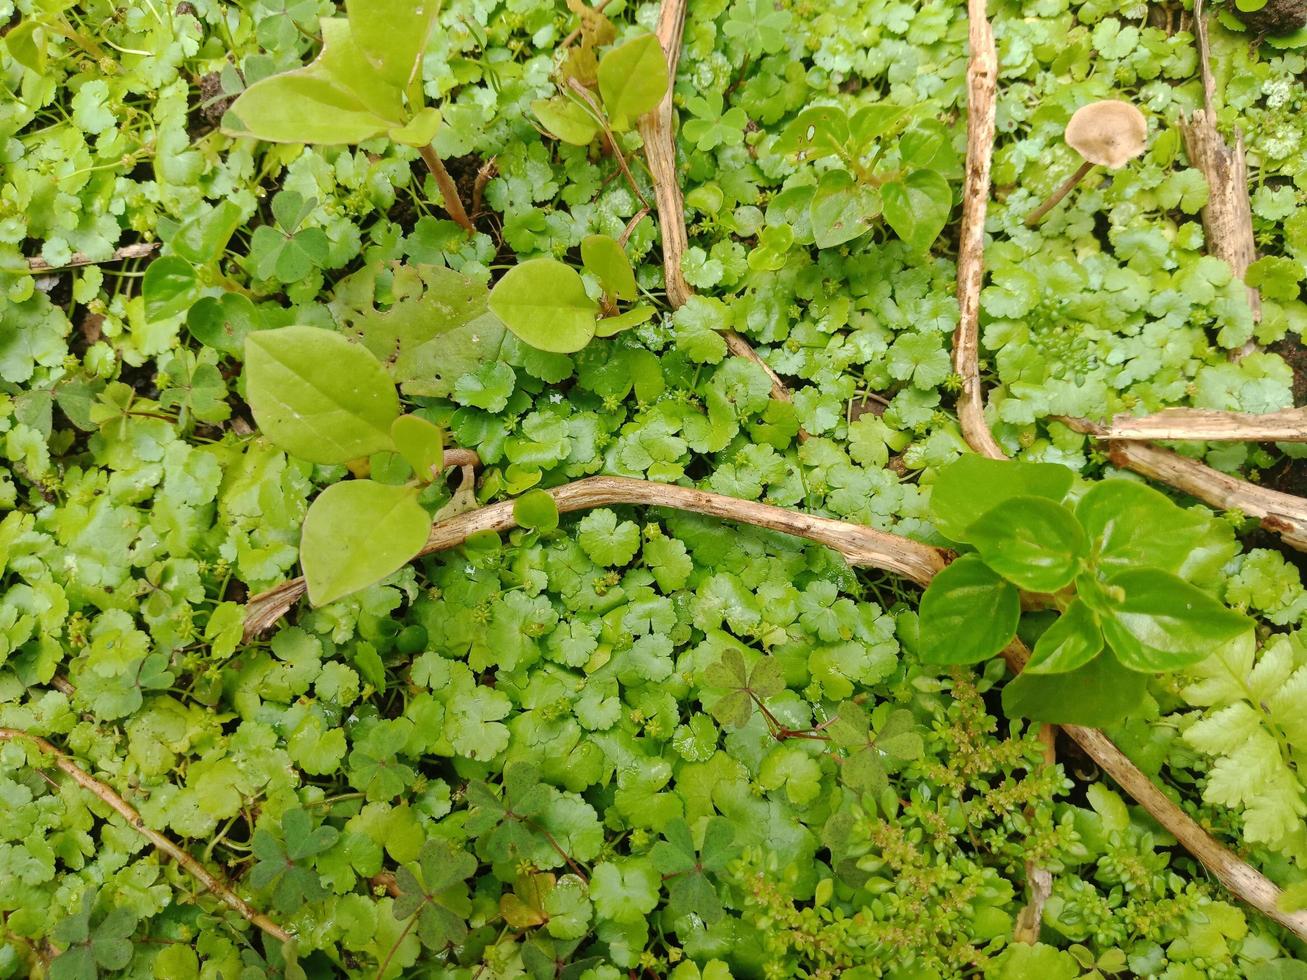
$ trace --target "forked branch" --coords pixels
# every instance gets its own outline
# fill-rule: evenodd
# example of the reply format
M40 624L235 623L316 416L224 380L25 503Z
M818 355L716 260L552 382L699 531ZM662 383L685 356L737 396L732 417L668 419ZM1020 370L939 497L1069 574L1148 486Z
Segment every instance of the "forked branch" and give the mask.
M158 850L174 860L203 886L253 925L280 942L289 942L293 937L282 927L255 909L196 859L164 835L148 826L138 812L111 787L92 776L46 739L13 728L0 728L0 741L25 741L50 757L56 766L84 789L97 797L122 817L132 829L144 837Z

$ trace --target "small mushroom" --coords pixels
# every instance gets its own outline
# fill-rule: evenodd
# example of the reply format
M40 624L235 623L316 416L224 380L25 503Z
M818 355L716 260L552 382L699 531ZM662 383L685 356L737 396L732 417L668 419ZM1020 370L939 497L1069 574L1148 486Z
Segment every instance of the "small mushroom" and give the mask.
M1065 142L1083 158L1081 166L1038 207L1026 218L1025 225L1033 227L1068 194L1071 189L1097 164L1116 170L1142 154L1146 148L1147 124L1145 117L1133 104L1118 100L1103 100L1083 106L1073 114L1065 129Z

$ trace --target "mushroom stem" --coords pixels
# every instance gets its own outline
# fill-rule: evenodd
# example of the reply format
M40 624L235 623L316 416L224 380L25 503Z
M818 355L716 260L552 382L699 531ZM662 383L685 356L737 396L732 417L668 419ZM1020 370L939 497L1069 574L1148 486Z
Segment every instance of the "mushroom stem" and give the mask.
M1095 164L1086 160L1080 165L1081 166L1024 220L1027 227L1035 227L1049 211L1054 208L1089 171Z

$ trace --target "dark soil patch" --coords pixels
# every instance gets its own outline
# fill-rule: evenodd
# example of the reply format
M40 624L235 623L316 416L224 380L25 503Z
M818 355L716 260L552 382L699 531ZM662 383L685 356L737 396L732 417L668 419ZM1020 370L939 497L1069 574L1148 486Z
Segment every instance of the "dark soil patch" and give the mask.
M1252 29L1262 35L1280 35L1292 33L1307 24L1307 0L1269 0L1264 6L1254 11L1244 11L1233 5L1229 8L1232 13Z
M1285 338L1267 348L1282 358L1291 368L1293 372L1292 392L1294 405L1298 407L1307 405L1307 348L1299 336L1289 333Z

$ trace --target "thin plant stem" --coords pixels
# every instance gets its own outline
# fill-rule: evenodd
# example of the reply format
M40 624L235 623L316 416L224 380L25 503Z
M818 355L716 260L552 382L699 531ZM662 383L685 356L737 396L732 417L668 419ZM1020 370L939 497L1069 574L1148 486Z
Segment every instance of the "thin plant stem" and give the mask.
M1029 227L1035 227L1049 211L1056 207L1078 182L1084 178L1095 164L1085 160L1078 169L1041 204L1026 217L1025 224Z
M419 153L435 180L443 198L445 209L453 220L471 234L476 234L476 228L466 213L455 183L439 156L430 144L419 148Z

